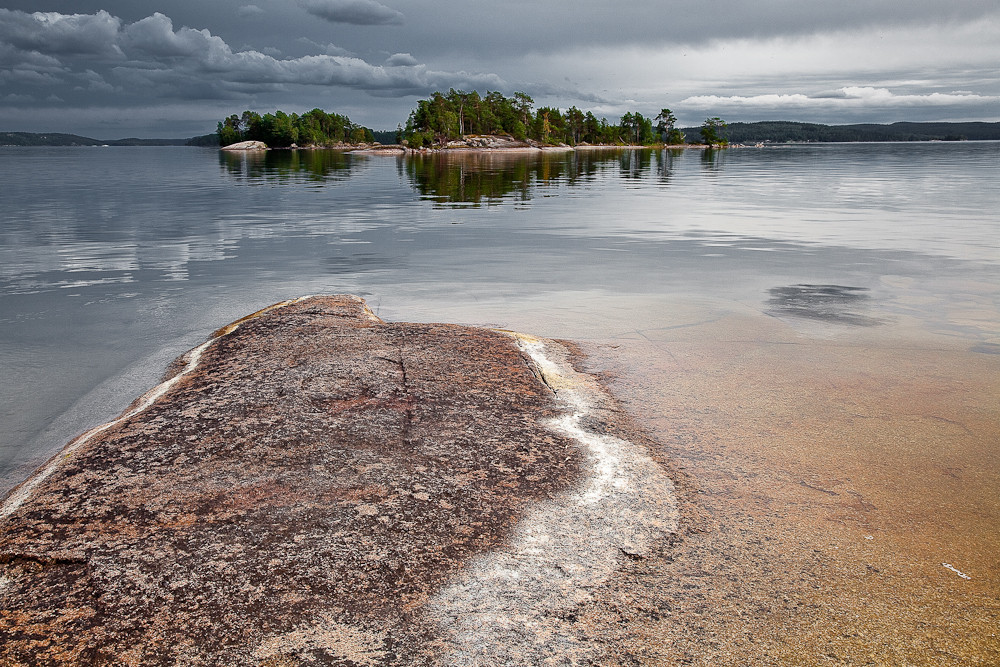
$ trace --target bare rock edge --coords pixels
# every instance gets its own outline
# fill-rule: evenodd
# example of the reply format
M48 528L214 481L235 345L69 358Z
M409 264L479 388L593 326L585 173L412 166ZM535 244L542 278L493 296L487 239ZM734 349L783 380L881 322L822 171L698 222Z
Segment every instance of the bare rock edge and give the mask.
M565 345L491 330L448 324L383 323L355 296L307 297L273 306L218 331L213 339L176 361L166 382L135 402L120 419L81 435L0 504L0 665L164 664L293 665L579 664L597 658L583 628L573 626L574 608L585 604L622 559L637 558L676 529L677 513L669 478L632 442L613 402L591 377L573 371Z

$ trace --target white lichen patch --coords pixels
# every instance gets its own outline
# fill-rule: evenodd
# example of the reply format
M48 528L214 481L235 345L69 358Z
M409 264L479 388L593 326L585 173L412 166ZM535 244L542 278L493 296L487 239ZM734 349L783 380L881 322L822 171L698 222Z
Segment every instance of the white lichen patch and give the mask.
M261 661L284 656L293 656L303 653L322 652L327 660L349 661L362 667L373 667L381 663L384 657L385 634L339 623L329 617L320 617L314 625L305 626L288 633L272 637L264 641L254 652L253 657Z
M569 363L567 350L558 344L515 334L519 346L533 361L543 380L555 393L566 414L546 425L551 429L576 441L584 454L585 481L578 488L541 503L518 523L506 549L474 559L465 571L430 602L427 609L438 624L451 650L440 662L451 665L580 665L594 658L591 647L574 624L578 607L592 598L595 588L608 579L625 557L642 558L654 544L676 530L678 517L673 485L663 469L650 458L644 446L588 429L587 423L613 407L611 399L592 377L576 372Z

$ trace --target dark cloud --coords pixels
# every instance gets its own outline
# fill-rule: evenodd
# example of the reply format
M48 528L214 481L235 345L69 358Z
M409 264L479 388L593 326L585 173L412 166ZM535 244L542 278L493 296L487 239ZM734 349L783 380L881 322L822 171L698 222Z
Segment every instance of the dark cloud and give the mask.
M15 47L11 44L0 42L0 66L3 70L28 69L35 71L57 71L61 69L61 63L58 58L35 51L26 51Z
M576 48L680 43L694 45L733 38L750 39L803 35L876 26L887 29L907 24L937 24L944 30L951 21L967 21L997 12L996 0L912 0L904 4L896 0L794 0L761 0L751 3L744 0L670 0L633 0L626 4L597 0L497 3L463 2L428 3L424 0L397 0L396 4L407 14L407 30L399 49L423 54L440 53L454 56L464 53L492 56L523 52L549 53ZM438 38L443 26L447 26L447 39Z
M299 4L311 14L331 22L358 25L380 25L399 24L403 23L403 13L372 0L299 0Z
M39 0L9 0L0 11L0 115L8 129L74 129L38 126L52 118L92 123L142 116L161 119L177 115L177 127L192 127L200 117L205 132L212 129L220 113L236 108L306 110L317 106L350 114L357 121L377 127L396 127L419 97L447 88L529 92L539 105L576 106L613 120L629 109L651 114L668 105L687 123L720 113L731 120L783 117L792 120L888 122L909 119L998 119L1000 80L995 65L1000 16L995 0L914 0L903 5L896 0L762 0L751 5L740 0L635 0L624 7L602 0L489 3L428 0L284 0L240 0L230 3L206 3L201 0L157 0L153 6L128 0L45 0L45 12L37 12Z
M50 55L85 56L120 56L115 40L121 25L120 19L102 10L92 15L82 14L65 15L53 12L37 12L29 14L23 12L0 9L0 44L24 51L34 51Z
M264 10L253 4L242 6L235 11L239 17L246 19L256 19L264 15Z
M301 36L297 41L308 46L314 50L327 55L356 57L356 54L333 43L322 44Z
M103 54L112 66L106 71L109 75L145 95L181 94L191 98L214 94L229 98L235 84L252 84L262 90L274 85L339 86L392 95L426 94L440 87L499 87L505 84L497 75L431 70L408 54L396 53L382 65L374 65L360 58L343 55L333 44L325 47L328 53L283 59L254 50L235 51L220 37L205 29L175 28L171 19L159 12L127 25L103 11L89 17L80 15L65 17L49 13L42 20L35 15L7 11L4 17L12 19L5 25L4 42L0 42L0 58L20 64L4 72L8 79L37 84L56 84L69 78L57 57L75 49L77 53ZM97 92L111 92L115 88L94 71L89 69L84 73L88 89ZM69 38L66 25L80 27L81 32ZM29 68L32 62L42 68L54 68L56 74ZM47 30L53 37L48 43L42 35ZM30 26L32 30L21 32L21 26ZM22 45L36 49L27 52Z

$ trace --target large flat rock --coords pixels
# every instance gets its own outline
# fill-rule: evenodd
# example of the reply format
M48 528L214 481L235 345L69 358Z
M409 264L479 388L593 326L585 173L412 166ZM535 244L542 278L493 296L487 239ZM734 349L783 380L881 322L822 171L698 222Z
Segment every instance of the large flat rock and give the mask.
M174 364L175 384L116 424L77 440L5 501L0 519L0 664L324 664L355 665L433 662L443 648L424 609L429 599L476 555L501 546L531 504L566 493L583 473L583 455L569 437L542 424L564 411L513 337L489 330L439 324L391 324L377 319L357 297L310 297L258 315L218 333L196 362L189 356Z

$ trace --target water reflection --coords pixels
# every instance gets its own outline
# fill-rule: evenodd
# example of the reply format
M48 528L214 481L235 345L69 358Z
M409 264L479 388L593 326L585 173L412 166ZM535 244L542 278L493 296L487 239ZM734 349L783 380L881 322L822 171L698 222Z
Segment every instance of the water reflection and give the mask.
M710 148L701 151L701 165L704 170L708 172L716 172L721 170L724 162L724 150Z
M685 149L669 149L653 152L656 164L656 172L660 183L665 185L669 182L673 175L675 167L675 162L681 158Z
M465 154L440 154L420 155L409 157L400 163L398 168L407 178L412 186L422 197L440 203L478 205L496 203L511 195L513 199L523 201L531 200L531 191L536 182L545 182L551 179L554 172L561 173L565 165L548 159L535 161L523 155L478 153Z
M593 182L602 171L633 182L655 177L663 185L670 181L677 163L685 153L681 150L611 149L599 148L566 152L449 152L414 155L396 159L398 173L422 198L443 206L475 208L494 205L504 201L527 202L544 190L560 186L577 187ZM387 157L360 156L334 150L282 150L261 152L220 152L218 161L225 174L245 183L292 184L307 182L323 183L344 180L366 159L392 159Z
M646 175L649 171L652 159L652 151L646 150L629 150L622 151L619 157L620 173L623 178L628 179L639 179Z
M798 284L788 286L776 287L769 289L770 297L767 303L770 313L816 320L831 323L858 326L876 326L884 322L864 313L871 306L867 288L837 285L815 284Z
M460 312L462 322L500 322L529 302L545 314L524 326L573 338L599 327L631 326L614 311L566 304L567 295L683 295L836 326L884 323L878 334L909 321L933 322L934 330L978 340L975 352L996 355L996 193L981 184L1000 180L1000 142L942 145L801 145L763 150L677 151L588 149L569 153L432 155L414 158L349 154L333 151L272 151L265 154L228 154L189 148L0 149L0 202L0 364L8 381L0 383L0 475L72 435L88 424L67 420L56 437L42 433L57 416L91 414L71 407L106 377L118 379L88 405L110 418L135 393L121 388L125 376L137 393L147 388L170 359L203 339L205 332L275 301L308 293L357 292L384 306L388 317L437 318ZM130 364L159 358L132 376Z
M439 205L477 207L494 205L504 201L528 202L542 190L559 186L579 187L594 181L598 174L616 167L623 178L640 179L650 175L654 155L656 155L657 173L664 182L668 179L675 159L679 156L679 151L627 150L610 149L551 153L441 153L411 156L400 162L399 169L422 198L433 201Z
M357 162L357 157L343 151L327 150L272 150L268 151L219 151L219 164L227 174L239 180L250 183L294 181L302 180L319 182L338 181L348 178L352 167Z

